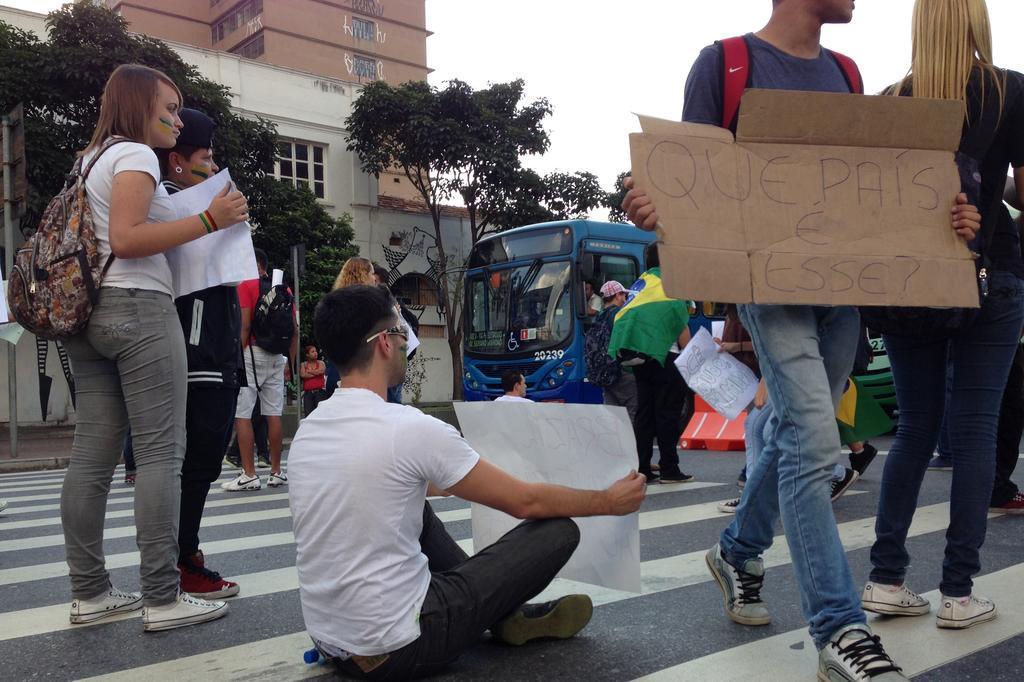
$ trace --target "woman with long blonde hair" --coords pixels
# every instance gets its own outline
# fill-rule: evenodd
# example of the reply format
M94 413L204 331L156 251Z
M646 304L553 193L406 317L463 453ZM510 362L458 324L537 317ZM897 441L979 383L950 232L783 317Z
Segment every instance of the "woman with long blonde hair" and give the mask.
M247 200L238 192L223 191L203 213L178 220L163 185L155 148L174 148L183 125L179 115L183 99L177 87L164 73L138 64L118 66L105 84L97 127L81 161L100 254L106 265L97 302L85 330L65 341L78 395L75 434L61 498L61 513L72 592L70 623L86 623L142 608L144 630L164 630L211 620L227 614L226 604L193 598L179 591L178 542L180 479L184 455L187 373L184 337L174 304L171 271L164 254L167 250L248 218ZM124 592L112 586L103 555L103 532L108 491L130 425L137 471L134 512L139 550L141 594Z
M338 275L332 288L334 290L355 284L361 284L368 285L375 284L373 264L369 259L357 256L348 259L343 265Z
M953 333L883 334L891 364L899 408L899 428L884 467L874 545L871 552L873 570L861 596L864 609L878 613L910 616L930 613L930 604L905 586L910 558L905 542L916 507L921 483L936 444L945 409L953 463L950 502L950 524L947 532L936 626L958 630L996 617L994 602L972 594L972 577L980 571L979 551L984 539L995 470L996 434L1002 396L1024 321L1024 273L1018 233L1001 200L1008 166L1014 167L1017 195L1024 197L1024 76L993 65L990 24L985 0L917 0L914 10L912 66L906 79L892 87L891 94L952 100L963 104L964 124L959 150L961 167L975 181L982 226L974 247L988 270L988 292L972 324ZM952 366L952 388L947 401L945 388L947 356ZM1024 509L1024 500L1016 501L1016 509Z

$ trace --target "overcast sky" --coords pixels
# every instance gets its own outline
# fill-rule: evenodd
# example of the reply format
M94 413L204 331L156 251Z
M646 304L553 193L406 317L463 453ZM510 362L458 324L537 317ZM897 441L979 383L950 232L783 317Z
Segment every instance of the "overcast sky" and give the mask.
M586 170L596 173L609 190L616 175L629 166L627 134L638 129L633 112L674 119L681 115L684 78L701 48L717 39L759 29L769 19L771 0L482 0L427 0L428 64L435 70L430 79L435 86L456 77L478 87L523 77L529 98L547 97L555 109L547 124L552 143L548 154L526 162L540 172ZM910 22L913 0L858 0L852 25L824 27L823 43L858 60L868 92L875 92L905 75L910 59ZM1024 30L1024 0L988 0L994 35L995 63L1024 72L1021 35ZM60 6L60 0L0 0L4 4L45 12Z

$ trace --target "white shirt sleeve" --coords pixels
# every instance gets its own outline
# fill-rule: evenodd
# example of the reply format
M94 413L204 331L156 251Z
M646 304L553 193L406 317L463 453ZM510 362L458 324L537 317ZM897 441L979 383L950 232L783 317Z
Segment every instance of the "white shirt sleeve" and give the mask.
M420 480L430 481L442 489L448 489L462 480L479 461L480 456L462 437L454 427L437 419L413 409L401 422L395 436L395 465Z
M112 175L116 176L119 172L130 171L145 172L153 178L157 186L160 182L161 176L158 158L153 150L147 146L139 143L126 142L118 144L110 148L104 155L111 155Z

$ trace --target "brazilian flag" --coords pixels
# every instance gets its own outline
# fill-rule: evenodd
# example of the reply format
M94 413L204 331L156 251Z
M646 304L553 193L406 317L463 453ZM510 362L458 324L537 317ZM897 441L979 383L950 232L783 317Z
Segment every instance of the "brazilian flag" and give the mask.
M660 364L689 322L689 315L685 301L668 298L664 291L659 267L648 269L631 287L627 302L615 317L608 352L611 357L617 358L620 350L631 351L648 356Z
M845 445L850 443L862 441L887 433L893 428L893 422L874 398L864 391L855 378L850 376L836 412L836 416L839 429L841 443Z

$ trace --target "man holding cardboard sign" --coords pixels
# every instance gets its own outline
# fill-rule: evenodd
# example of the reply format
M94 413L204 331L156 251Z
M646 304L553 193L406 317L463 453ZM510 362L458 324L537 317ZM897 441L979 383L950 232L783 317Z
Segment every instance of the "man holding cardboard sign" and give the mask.
M332 291L316 307L314 326L317 340L341 374L340 388L300 425L289 454L290 502L293 517L301 601L306 628L319 650L336 661L344 674L367 679L404 679L437 673L478 641L485 629L502 642L518 645L542 637L570 638L586 625L593 611L587 595L572 595L544 604L524 604L543 590L572 556L581 538L573 517L624 516L637 510L645 496L645 479L634 471L604 490L584 490L519 480L481 458L452 427L411 407L385 402L387 387L400 384L405 376L407 331L386 287L355 285ZM447 533L424 497L428 494L452 494L528 520L469 558Z
M829 93L859 92L859 75L850 60L820 47L822 24L850 22L854 3L848 0L775 0L771 21L761 32L704 48L687 81L682 125L644 120L644 135L631 137L635 184L622 205L637 226L661 230L666 287L673 296L741 303L740 318L753 339L775 412L767 430L764 449L748 479L735 519L706 557L708 566L724 592L727 616L744 625L768 625L772 616L760 596L765 571L760 557L772 542L774 524L781 514L802 595L802 606L819 652L820 680L905 679L868 627L837 530L829 499L829 473L839 451L834 409L852 365L860 323L854 305L978 305L947 287L935 287L936 276L973 285L974 269L968 253L947 227L958 186L951 152L958 140L962 114L924 103L916 118L874 100L801 92L748 92L744 98L736 140L724 130L690 124L733 127L723 85L732 74L744 74L747 87ZM980 227L974 207L953 206L953 227L968 238ZM727 62L736 46L748 57L741 63Z

